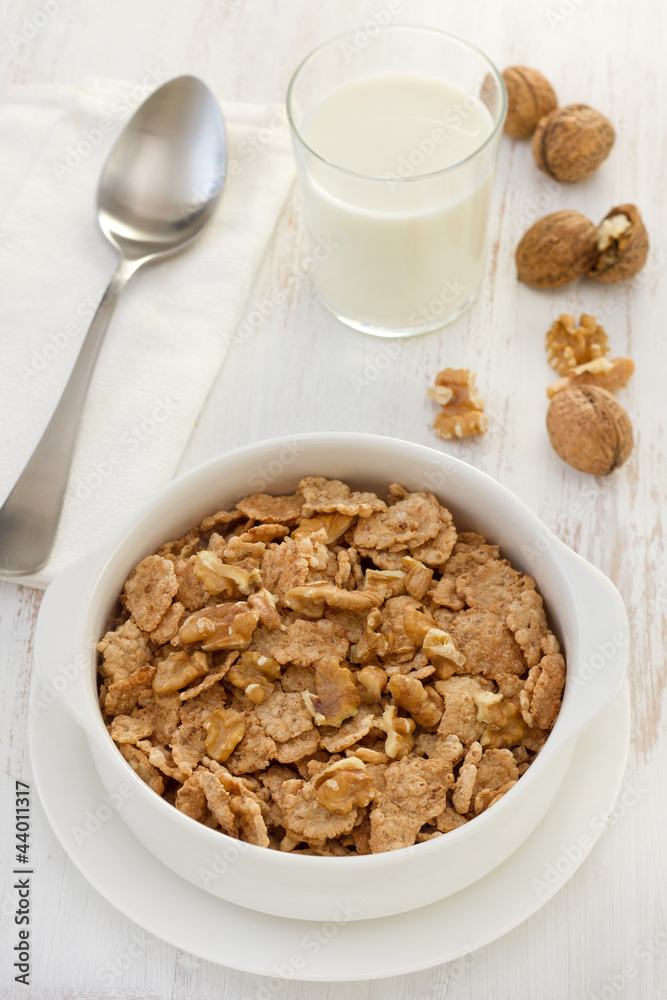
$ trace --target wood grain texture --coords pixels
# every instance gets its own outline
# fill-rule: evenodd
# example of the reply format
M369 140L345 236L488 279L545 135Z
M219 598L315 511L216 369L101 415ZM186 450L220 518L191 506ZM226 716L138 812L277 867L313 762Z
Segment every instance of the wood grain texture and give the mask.
M487 272L480 300L464 318L445 331L404 342L394 358L387 343L345 329L323 310L299 268L308 251L295 194L286 206L248 302L245 332L233 346L181 461L183 470L221 451L270 436L309 430L355 429L406 438L462 457L516 491L563 540L613 578L627 602L632 626L630 673L634 727L630 762L624 782L629 801L589 858L559 894L527 923L465 959L421 974L372 984L283 984L275 997L299 1000L442 1000L666 997L665 909L667 809L662 788L667 755L664 650L667 644L664 516L667 482L665 424L667 214L663 173L667 155L665 56L667 10L646 0L518 0L512 5L491 0L404 0L400 20L442 27L472 39L502 67L514 63L534 64L553 82L561 103L586 102L610 115L619 135L609 159L591 178L575 186L557 186L534 168L528 144L503 139L491 218ZM87 74L139 80L155 64L168 76L190 71L204 77L221 99L281 100L294 66L313 46L383 10L383 0L343 0L323 5L304 0L132 0L70 0L25 45L12 39L39 8L38 0L5 0L0 12L1 82L78 82ZM7 943L11 926L3 914L0 953L0 999L29 996L46 1000L255 999L264 981L198 960L152 937L144 955L109 983L107 965L127 953L138 930L86 884L57 843L39 806L35 805L32 838L36 871L33 988L13 987ZM549 448L544 427L545 387L552 377L543 348L544 333L559 312L599 312L615 353L633 356L638 370L621 397L634 422L637 443L630 461L609 480L593 480L565 466ZM519 236L536 217L561 208L583 209L595 222L624 200L640 205L653 245L648 269L634 282L614 288L583 281L553 292L537 292L516 283L512 253ZM15 778L30 779L26 724L32 633L41 595L3 583L0 587L2 805L5 816ZM423 392L435 372L444 365L473 367L492 422L486 437L469 443L439 443L429 430L435 410ZM9 825L0 824L0 894L8 892ZM252 307L272 302L268 317L253 329Z

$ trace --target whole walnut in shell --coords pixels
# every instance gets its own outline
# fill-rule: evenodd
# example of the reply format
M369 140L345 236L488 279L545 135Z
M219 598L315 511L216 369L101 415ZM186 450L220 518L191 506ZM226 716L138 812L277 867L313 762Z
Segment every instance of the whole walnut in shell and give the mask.
M508 110L503 132L514 138L527 138L532 135L540 119L557 107L557 99L551 84L539 71L523 66L512 66L504 70L502 74L506 85L508 100Z
M581 213L573 210L562 210L546 216L534 223L521 238L516 251L516 261L519 280L533 287L545 289L558 287L576 279L589 271L596 261L598 254L597 232L592 222Z
M611 473L628 459L633 447L632 425L626 411L607 390L591 385L583 385L565 389L554 396L547 411L547 429L551 443L559 457L576 469L595 476L604 476Z
M615 131L610 121L603 115L587 105L575 104L554 110L539 121L532 139L532 151L538 167L558 181L568 183L580 181L592 174L610 152L615 138Z
M613 283L628 280L638 273L644 265L648 256L649 244L648 236L638 209L631 203L612 208L597 228L598 257L593 267L588 273L590 277L605 283Z

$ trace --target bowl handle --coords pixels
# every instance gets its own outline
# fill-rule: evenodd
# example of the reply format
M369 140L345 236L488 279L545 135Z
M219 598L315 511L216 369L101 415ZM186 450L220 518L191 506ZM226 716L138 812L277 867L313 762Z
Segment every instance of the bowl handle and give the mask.
M581 656L578 662L568 664L567 687L571 696L571 704L568 708L569 736L579 735L616 697L624 682L628 655L629 633L629 621L623 599L615 586L601 571L563 544L562 560L571 563L570 579L574 596L580 611L580 619L584 624L586 638L580 642Z
M32 691L32 712L37 714L56 702L89 734L96 728L91 725L91 708L95 701L91 657L97 638L92 636L82 649L77 618L77 609L81 602L81 595L86 594L92 581L91 556L87 555L58 574L48 587L42 601L37 621L34 642L36 676Z

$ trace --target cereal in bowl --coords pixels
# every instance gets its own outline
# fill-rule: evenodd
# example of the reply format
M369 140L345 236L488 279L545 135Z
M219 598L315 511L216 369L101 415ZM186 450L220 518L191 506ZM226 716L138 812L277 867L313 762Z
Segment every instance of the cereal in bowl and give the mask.
M446 835L493 806L520 779L540 751L559 712L566 666L533 579L515 569L480 534L456 531L451 515L431 493L412 492L392 483L386 500L322 477L306 477L292 496L253 495L238 502L233 510L214 513L180 539L165 544L134 567L120 596L121 613L99 643L99 702L110 736L131 768L157 793L185 815L232 837L273 850L338 857L391 851Z

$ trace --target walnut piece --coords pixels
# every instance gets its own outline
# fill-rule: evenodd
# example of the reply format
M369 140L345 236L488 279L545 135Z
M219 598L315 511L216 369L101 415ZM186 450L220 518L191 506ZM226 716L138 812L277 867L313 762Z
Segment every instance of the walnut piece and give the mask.
M381 657L386 654L390 645L388 637L377 632L382 622L382 613L375 607L368 615L365 622L363 635L357 643L350 648L350 658L354 663L365 664L377 657Z
M561 314L546 333L545 344L549 365L561 376L569 375L576 368L587 363L607 356L609 349L608 337L593 315L581 314L578 328L571 314Z
M484 413L484 402L476 394L475 373L467 369L448 369L441 370L436 376L435 385L427 390L427 395L441 406L441 411L435 416L434 429L437 436L444 439L461 438L485 433L488 428L488 418Z
M283 630L286 628L282 624L276 609L277 602L275 596L268 591L265 587L261 587L256 591L248 595L247 602L249 606L258 616L260 622L270 630Z
M207 550L203 550L197 553L193 567L194 572L208 593L213 596L217 596L221 594L226 597L238 596L238 594L247 595L257 586L261 586L261 578L258 569L245 565L228 565L222 562L214 553Z
M580 365L573 369L570 375L552 383L547 388L547 396L550 400L559 392L574 386L585 385L592 385L604 389L613 394L626 385L635 369L634 362L628 358L622 358L609 359L601 357L587 363Z
M523 235L517 247L516 254L517 273L519 280L535 288L547 289L562 286L586 274L594 264L598 255L597 232L592 222L580 212L569 210L562 210L550 214L535 222Z
M423 641L423 648L425 653L436 668L436 675L443 680L450 676L455 672L459 672L465 666L466 656L457 646L451 635L446 631L436 628L431 628L426 634Z
M393 759L399 759L408 755L414 746L414 739L413 734L416 727L415 721L411 718L397 717L397 710L395 705L390 705L384 710L382 718L377 720L376 726L386 732L385 751L386 755Z
M389 681L389 688L396 704L405 709L413 718L416 724L429 728L437 725L443 713L443 701L436 691L429 687L425 687L419 679L401 674L394 674Z
M422 600L425 596L431 584L433 577L433 569L411 556L404 556L402 559L403 568L405 573L405 589L408 594L417 600Z
M178 635L179 641L185 645L201 642L203 651L212 651L224 649L241 650L248 646L258 621L258 616L245 601L220 605L213 608L206 608L196 612L188 617L179 630Z
M284 604L298 613L312 619L322 618L325 606L336 608L356 614L364 614L381 603L381 598L376 593L344 590L331 584L319 580L309 585L294 587L287 591L284 597Z
M436 623L430 616L419 610L418 606L405 606L403 617L403 627L408 638L415 647L421 647L428 632L436 627Z
M328 766L313 779L312 783L316 790L316 798L318 803L330 812L340 815L347 815L356 807L364 807L375 797L375 790L372 778L362 761L353 756L339 760Z
M205 745L207 755L214 760L222 763L228 759L239 742L243 739L246 728L244 716L240 713L231 709L218 709L207 718L203 720L202 724L207 733Z
M356 714L361 698L360 694L353 680L349 669L340 666L338 660L331 657L324 657L315 666L315 694L306 691L302 692L304 702L316 725L339 727L345 719Z
M615 137L615 131L610 121L599 112L584 104L574 104L553 110L538 122L531 143L533 153L537 167L561 183L573 183L584 179L594 172L611 151Z
M254 651L247 650L242 653L240 663L230 668L226 675L230 683L236 687L242 689L251 702L259 705L274 689L274 682L280 678L281 672L280 664L274 659Z
M477 708L477 719L487 724L479 740L480 745L485 748L509 748L518 745L524 737L527 728L519 708L514 702L505 700L500 692L481 691L475 693L474 697Z
M503 131L513 138L527 138L531 136L541 118L558 107L556 95L550 83L539 71L523 66L512 66L504 70L502 74L507 89L508 109Z
M153 690L159 694L167 694L181 689L187 686L191 681L203 676L208 672L208 665L206 655L202 652L196 652L191 656L181 650L170 654L158 663L156 672L152 681Z
M366 704L379 703L383 692L387 684L388 678L386 671L379 667L374 665L369 665L362 668L356 675L356 680L361 692L361 701Z
M402 570L389 570L367 569L364 575L364 583L363 590L376 592L384 601L394 596L400 596L406 592L406 573Z
M552 446L561 459L579 471L598 476L607 476L618 468L629 458L633 445L632 424L627 413L610 392L592 385L570 387L556 394L551 401L547 415L547 429Z
M332 545L345 533L355 518L335 511L330 513L324 513L302 520L299 525L292 533L293 538L304 537L324 528L325 534L325 545Z

